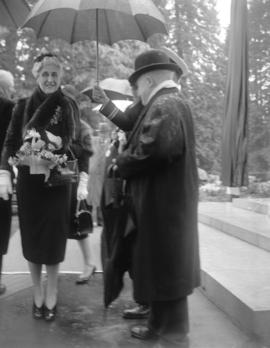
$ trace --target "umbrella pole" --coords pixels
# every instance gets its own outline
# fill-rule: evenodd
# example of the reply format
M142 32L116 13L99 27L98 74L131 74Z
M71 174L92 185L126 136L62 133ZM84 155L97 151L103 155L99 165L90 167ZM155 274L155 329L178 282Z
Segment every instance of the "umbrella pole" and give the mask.
M99 84L99 13L97 8L96 10L96 82L98 86Z

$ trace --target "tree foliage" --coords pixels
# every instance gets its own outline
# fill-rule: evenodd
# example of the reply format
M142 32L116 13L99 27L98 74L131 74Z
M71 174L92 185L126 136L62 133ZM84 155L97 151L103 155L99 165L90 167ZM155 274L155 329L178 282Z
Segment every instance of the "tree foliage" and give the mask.
M179 55L183 57L189 67L190 73L187 79L182 79L182 87L183 91L190 101L195 121L197 144L197 153L199 165L206 170L218 171L220 168L220 153L221 121L224 111L224 97L226 66L225 46L220 37L220 28L215 7L215 1L195 0L191 1L187 0L171 0L167 2L160 0L156 2L160 7L163 6L164 11L169 27L170 34L167 45L173 48ZM164 6L166 2L168 6Z

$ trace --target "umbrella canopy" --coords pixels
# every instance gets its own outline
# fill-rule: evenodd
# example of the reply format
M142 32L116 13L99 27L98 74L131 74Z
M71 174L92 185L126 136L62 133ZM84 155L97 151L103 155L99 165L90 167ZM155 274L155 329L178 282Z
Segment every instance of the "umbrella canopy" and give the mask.
M112 44L120 40L129 39L134 39L142 41L146 41L149 37L155 33L162 33L167 34L164 18L151 0L48 0L39 0L30 13L22 27L30 27L35 30L37 37L49 36L50 37L63 39L71 43L84 40L96 40L108 44Z
M156 33L168 34L163 16L151 0L52 0L39 0L30 13L22 27L29 27L34 29L38 38L46 36L53 38L59 38L65 40L70 43L87 40L97 40L97 79L98 77L98 43L112 44L120 40L133 39L142 41L146 41L150 36Z
M106 93L108 97L112 100L132 100L133 98L131 87L128 81L129 80L123 79L111 78L107 78L101 81L100 82L100 86ZM93 87L87 87L81 92L86 95L90 98L92 99L92 97Z
M222 167L221 180L225 186L234 187L246 186L248 181L247 168L247 156L248 100L248 54L247 21L247 5L246 0L232 0L231 9L231 21L229 41L229 54L225 106L225 114L223 127L222 150Z
M0 26L12 27L17 29L23 23L30 11L30 8L26 0L0 0Z

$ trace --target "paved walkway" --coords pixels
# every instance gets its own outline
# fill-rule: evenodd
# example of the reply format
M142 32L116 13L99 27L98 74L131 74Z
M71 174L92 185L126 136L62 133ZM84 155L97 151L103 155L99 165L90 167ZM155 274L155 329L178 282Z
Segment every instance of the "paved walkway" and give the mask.
M153 347L154 343L145 343L130 337L129 328L137 322L122 319L121 314L123 309L131 305L131 285L129 279L125 279L125 287L119 299L106 311L103 306L102 275L98 273L89 284L81 286L75 285L76 275L60 275L59 288L58 316L55 322L49 323L33 319L31 315L32 297L31 287L29 287L0 299L0 347L11 348L109 348ZM189 299L191 328L190 337L190 348L262 348L243 333L229 321L227 317L203 296L200 291L196 291ZM19 276L21 282L27 284L29 275ZM7 277L17 278L16 274Z
M121 314L124 308L129 307L132 303L132 293L130 280L126 276L125 287L119 299L106 311L103 305L103 286L102 273L97 273L88 285L79 286L75 284L76 278L82 267L82 261L77 241L69 241L67 250L66 259L61 268L62 273L59 280L59 289L58 316L55 322L50 323L34 320L31 315L32 301L32 296L30 276L27 272L27 265L21 254L20 240L19 233L14 233L10 245L9 251L4 264L4 281L8 287L7 293L0 297L0 347L7 348L110 348L154 347L152 343L145 343L130 337L129 328L137 322L122 319ZM189 299L190 317L190 348L264 348L260 344L240 331L228 318L225 314L205 298L198 289ZM96 228L90 238L93 255L93 262L97 264L100 271L99 247L100 229Z

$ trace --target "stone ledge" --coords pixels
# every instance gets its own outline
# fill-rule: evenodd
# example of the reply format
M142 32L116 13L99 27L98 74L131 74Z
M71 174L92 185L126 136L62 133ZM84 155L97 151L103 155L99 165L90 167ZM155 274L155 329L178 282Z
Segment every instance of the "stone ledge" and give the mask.
M263 342L270 345L270 333L269 329L270 315L270 253L237 239L227 235L208 226L201 224L199 225L200 237L201 263L202 287L203 291L207 297L226 313L238 326L250 335L254 335Z
M233 203L207 202L202 202L199 206L199 222L212 227L222 232L242 240L260 248L270 251L270 219L268 216L238 208L233 205Z
M238 198L233 200L233 206L250 211L265 215L270 215L270 198Z

